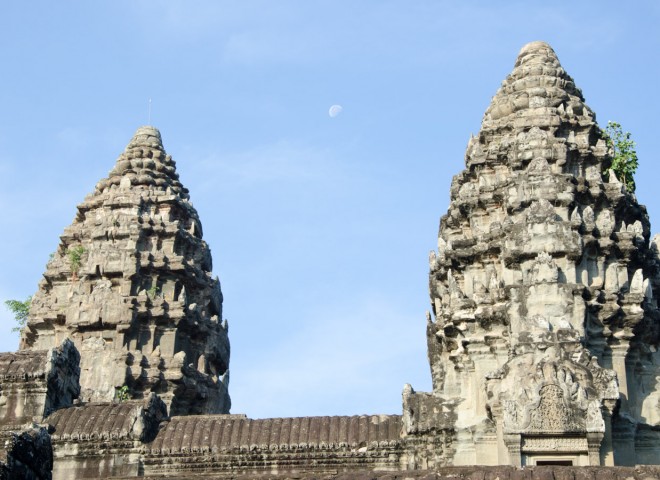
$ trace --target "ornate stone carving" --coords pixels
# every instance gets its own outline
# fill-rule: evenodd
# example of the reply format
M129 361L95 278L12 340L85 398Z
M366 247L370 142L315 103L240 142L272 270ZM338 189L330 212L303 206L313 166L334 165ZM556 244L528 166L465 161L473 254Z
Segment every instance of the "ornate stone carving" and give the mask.
M535 452L564 452L571 453L588 451L588 443L586 437L569 437L563 436L559 437L545 436L541 437L525 436L522 440L521 450L526 453Z
M504 410L503 427L506 432L532 434L541 434L604 432L605 426L601 413L601 399L592 385L582 386L576 379L572 370L553 362L542 362L538 364L534 375L527 375L517 367L513 369L513 378L517 379L520 393L516 396L513 390L506 389L501 394ZM580 371L576 365L570 365L587 380L591 377L588 372ZM611 389L613 385L607 385ZM524 366L519 364L515 367Z
M379 477L381 472L407 470L406 477L435 476L514 479L553 476L547 468L480 467L474 465L562 460L597 465L601 462L657 463L659 374L657 289L660 285L659 239L649 244L649 225L645 211L611 173L607 183L601 178L610 161L593 113L547 43L533 42L522 49L514 68L485 114L480 133L468 141L465 171L453 178L449 211L442 219L437 252L429 255L432 314L427 311L427 335L434 392L417 394L408 384L403 391L403 415L250 419L243 415L167 415L166 406L154 392L161 393L175 414L229 410L227 324L222 322L219 282L211 276L210 254L196 213L154 128L140 128L112 172L80 206L76 221L69 227L37 293L20 352L0 355L2 382L0 404L5 420L35 418L48 423L56 453L55 476L65 478L196 477L205 476L258 478ZM49 439L44 429L25 436L13 435L5 458L0 456L0 476L49 478ZM82 350L83 398L94 400L108 396L125 381L137 400L70 404L78 391L71 380L80 371L72 341L59 350L37 350L67 336ZM640 467L606 472L635 479L659 477L659 468ZM598 475L603 470L570 470L563 467L554 476ZM11 390L30 394L10 397ZM34 436L38 452L29 446Z
M108 401L114 398L116 389L126 385L133 397L146 397L152 391L161 395L174 414L228 412L230 405L225 379L229 360L229 346L226 323L222 319L222 296L218 279L211 274L212 262L209 248L202 238L202 227L187 190L179 181L175 161L164 151L159 131L152 127L140 127L119 158L113 170L79 206L73 224L66 229L34 297L26 329L22 332L21 349L29 350L50 348L65 338L70 337L82 353L81 372L82 399L86 401Z
M626 399L619 413L639 419L653 417L648 399L657 395L658 362L653 359L660 343L660 314L655 300L660 283L660 264L657 247L649 243L650 224L644 207L611 175L607 183L602 176L612 162L602 134L579 89L560 64L550 45L535 41L521 49L512 73L506 78L484 115L480 132L468 141L464 171L453 177L450 206L440 222L439 249L430 272L432 318L426 329L435 396L456 404L457 427L469 431L488 419L502 425L503 432L527 432L601 434L607 429L602 413L603 403L618 398L617 375ZM542 365L542 375L533 373Z

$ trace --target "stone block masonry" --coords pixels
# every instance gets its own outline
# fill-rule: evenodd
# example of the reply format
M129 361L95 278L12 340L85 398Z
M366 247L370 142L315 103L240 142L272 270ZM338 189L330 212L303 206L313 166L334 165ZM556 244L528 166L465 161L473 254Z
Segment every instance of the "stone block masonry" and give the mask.
M660 478L660 276L659 238L652 239L647 211L608 170L612 160L594 114L548 44L535 41L523 47L510 74L494 96L478 134L468 141L465 169L453 178L448 212L441 219L437 251L430 252L430 310L427 314L427 345L434 391L418 392L406 384L402 397L402 414L256 419L229 413L227 324L222 321L222 297L198 216L155 127L140 127L108 177L79 206L75 221L65 231L35 295L19 352L0 354L0 435L9 442L0 467L0 477L49 478L51 465L55 479L117 478L237 479L648 480Z
M452 179L450 209L441 219L437 250L430 255L430 287L432 315L428 315L428 347L435 398L456 417L452 464L534 464L560 462L582 465L660 463L660 312L656 301L660 293L660 266L657 237L651 240L648 213L611 173L604 179L612 159L594 113L547 43L533 42L522 48L511 74L505 79L486 112L479 133L468 141L465 170Z
M21 351L52 348L66 338L72 338L82 356L80 381L83 401L112 401L121 387L127 386L130 397L145 397L153 391L164 400L172 414L228 413L230 408L228 389L229 344L226 323L222 319L222 295L218 278L213 276L210 249L202 237L202 226L188 193L179 180L174 160L164 150L159 131L152 127L140 127L109 174L79 206L74 223L65 229L58 247L33 298L29 319L21 337Z

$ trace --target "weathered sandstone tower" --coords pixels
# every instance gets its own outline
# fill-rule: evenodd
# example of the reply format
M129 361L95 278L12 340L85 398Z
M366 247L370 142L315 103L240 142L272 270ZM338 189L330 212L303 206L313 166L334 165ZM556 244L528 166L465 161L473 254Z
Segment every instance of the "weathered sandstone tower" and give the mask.
M428 319L428 348L436 409L454 422L453 464L567 464L580 465L657 463L660 455L660 313L656 300L660 294L660 265L657 239L650 240L650 225L646 211L608 169L611 161L604 137L582 95L547 43L533 42L522 48L513 71L504 81L484 116L480 132L468 142L465 170L452 180L450 207L441 220L437 253L430 253L430 293L434 320Z
M113 170L79 206L75 220L64 232L34 297L28 322L21 339L21 350L44 350L58 346L67 337L72 339L81 354L81 399L85 401L111 401L120 387L127 386L131 397L142 397L154 391L166 402L172 414L229 413L230 401L227 389L229 348L226 323L222 319L222 296L218 279L213 277L210 250L203 240L201 223L176 172L175 163L163 148L159 131L152 127L140 127L120 157Z
M428 313L427 340L434 392L415 392L409 384L404 387L402 415L366 415L251 419L242 414L223 415L230 409L226 385L229 348L218 279L211 277L211 258L196 214L154 127L140 127L110 174L78 208L77 218L65 231L34 298L19 353L0 353L0 446L0 478L50 478L78 480L104 478L384 478L613 479L642 480L660 478L660 314L657 303L660 286L659 239L650 240L650 226L645 210L608 169L612 160L593 113L547 43L536 42L523 47L513 71L492 100L479 133L469 141L465 170L453 179L449 211L441 220L437 251L430 254L430 291L433 314ZM115 393L125 385L133 399Z

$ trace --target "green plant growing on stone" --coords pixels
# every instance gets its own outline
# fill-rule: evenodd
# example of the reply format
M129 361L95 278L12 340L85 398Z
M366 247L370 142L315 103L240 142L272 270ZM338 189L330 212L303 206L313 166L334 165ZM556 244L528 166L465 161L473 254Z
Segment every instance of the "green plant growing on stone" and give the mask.
M125 385L121 387L117 387L115 390L115 394L116 398L120 403L126 401L130 399L129 387Z
M12 331L15 332L20 331L25 325L27 320L32 299L32 296L29 296L25 301L15 300L6 300L5 303L6 307L11 311L15 319L18 324L18 326L12 328Z
M153 300L157 297L160 296L160 290L156 285L152 285L147 291L147 295L149 299Z
M609 121L603 132L606 143L612 157L611 169L617 177L624 185L629 192L634 193L636 187L634 179L634 175L638 166L638 157L635 149L636 143L631 139L631 135L628 131L624 133L620 124L616 122Z
M76 245L78 246L68 248L67 253L70 262L72 274L76 278L82 264L82 257L86 250L82 245Z

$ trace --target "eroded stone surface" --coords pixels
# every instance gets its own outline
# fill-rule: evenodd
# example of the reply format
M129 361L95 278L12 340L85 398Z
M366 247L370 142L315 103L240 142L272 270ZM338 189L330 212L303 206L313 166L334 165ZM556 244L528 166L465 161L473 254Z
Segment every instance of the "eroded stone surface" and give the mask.
M154 441L147 446L144 458L144 471L146 475L167 475L173 477L184 475L189 471L199 469L211 475L234 471L252 474L267 472L313 470L319 472L337 470L349 471L354 469L399 470L403 449L400 435L401 429L401 417L394 415L363 415L359 416L250 419L240 415L222 415L218 416L195 416L175 417L162 429ZM171 460L166 464L161 461L165 456Z
M153 440L159 431L161 422L167 419L166 406L158 396L152 393L145 400L131 400L108 403L94 403L59 409L44 420L53 429L52 438L57 442L72 440L80 441L93 440L99 441L132 439L142 442L149 442Z
M79 206L75 221L65 231L33 299L27 327L22 333L21 350L48 349L67 338L72 338L82 355L81 380L83 401L109 401L115 397L116 389L128 385L131 397L142 397L153 391L161 396L174 414L229 412L230 403L227 390L229 350L226 322L222 322L222 296L218 279L211 274L212 264L210 250L202 238L201 222L176 172L175 163L163 148L159 131L152 127L141 127L119 157L113 170Z
M4 444L4 448L0 450L0 480L6 480L20 479L25 480L48 480L52 479L53 456L50 436L44 427L34 427L20 433L8 432L0 434L0 439Z
M50 353L36 350L70 336L81 349L86 401L112 397L116 387L127 381L138 400L70 404L75 392L50 408L26 401L51 430L55 455L55 478L251 478L294 479L647 480L660 478L659 467L593 467L597 465L659 463L660 410L657 297L659 281L658 239L651 240L647 212L613 175L602 179L610 158L592 112L548 44L538 41L523 47L512 74L505 80L484 117L481 132L469 141L465 171L453 179L449 212L442 218L437 252L430 253L432 313L427 314L427 335L434 390L426 394L404 386L402 415L250 419L243 415L208 415L230 401L218 376L226 371L229 353L218 282L210 276L210 256L195 213L154 128L141 127L111 174L79 208L78 217L68 229L36 295L20 353L0 355L3 397L8 384L39 380L54 392L64 384L44 380L68 374ZM81 245L79 269L69 252ZM166 406L154 392L162 395L176 415L167 418ZM26 418L12 407L4 417ZM531 467L503 466L539 463L551 465Z
M53 456L51 440L47 429L39 425L45 416L61 408L71 406L80 393L79 376L80 370L79 366L80 356L72 341L66 340L59 346L49 350L35 351L21 351L14 353L0 353L0 479L50 479L53 465Z
M62 345L49 350L35 351L21 351L14 353L0 353L0 429L16 428L34 422L40 422L43 418L59 408L70 406L79 395L80 391L79 377L80 371L79 365L80 356L71 340L65 340Z
M247 474L238 473L198 474L191 472L180 474L176 478L184 480L201 479L223 479L230 478L234 480L390 480L573 480L657 480L660 476L660 469L656 467L612 467L608 468L590 467L531 467L519 468L504 466L491 467L473 466L471 467L447 467L434 470L426 470L399 472L389 472L364 470L349 472L330 471L317 473L302 470L294 473L258 472ZM164 477L146 475L145 479L159 479Z
M656 240L650 241L650 225L646 211L612 174L603 179L611 160L602 134L579 89L560 64L553 50L544 42L531 42L521 50L512 73L506 78L485 113L480 132L468 142L465 170L452 179L450 208L441 220L437 251L430 255L430 290L433 318L428 317L428 346L434 391L439 403L456 417L453 464L519 464L550 452L555 455L573 452L580 465L631 464L654 457L657 464L660 452L650 441L660 434L658 418L660 314L656 300L660 291L660 264ZM644 424L649 438L634 434Z

